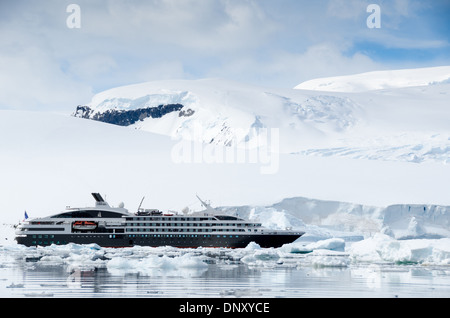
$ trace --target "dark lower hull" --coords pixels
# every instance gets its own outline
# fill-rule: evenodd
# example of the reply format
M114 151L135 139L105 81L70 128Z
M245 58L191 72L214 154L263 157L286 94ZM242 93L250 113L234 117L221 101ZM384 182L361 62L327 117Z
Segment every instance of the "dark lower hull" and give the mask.
M247 235L205 235L201 234L195 235L166 234L152 235L137 234L133 235L119 234L94 234L74 234L34 235L20 236L16 237L17 243L27 246L48 246L53 244L60 245L64 245L69 243L82 244L90 244L94 243L104 247L131 247L136 245L156 247L161 246L170 246L182 248L211 247L240 248L246 247L250 242L254 242L264 248L275 247L280 247L284 244L291 243L304 234L302 232L293 234L269 234Z

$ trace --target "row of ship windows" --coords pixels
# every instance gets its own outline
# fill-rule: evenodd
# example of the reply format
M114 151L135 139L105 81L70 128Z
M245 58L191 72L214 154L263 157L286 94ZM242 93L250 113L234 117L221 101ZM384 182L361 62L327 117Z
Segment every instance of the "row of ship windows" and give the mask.
M49 235L46 234L42 235L32 235L32 238L54 238L54 235Z
M126 226L164 226L168 227L187 226L194 226L192 227L201 226L205 227L222 226L245 227L254 227L261 226L261 224L253 223L199 223L128 223L127 221Z
M181 229L183 228L177 229L171 228L167 229L163 229L143 228L144 229L136 228L128 228L127 227L126 232L245 232L245 229ZM253 229L247 229L248 232L252 232ZM253 231L257 233L257 229L255 229Z
M35 239L53 239L56 237L53 235L49 235L46 234L42 235L32 235L32 238ZM105 236L99 235L81 235L73 236L73 235L69 237L73 238L80 237L80 236L84 237L97 238L101 238Z
M33 240L32 243L32 245L42 245L40 246L56 244L57 245L64 245L68 243L66 241L62 241L56 240L57 241L50 240L52 241L44 240L46 241L38 240ZM49 235L45 234L43 235L32 235L32 238L35 239L54 239L54 235Z
M163 217L135 217L131 218L127 217L125 221L162 221L166 220L175 221L216 221L218 220L214 218L202 217L192 217L188 218L182 217L170 217L167 216Z
M128 238L179 238L199 238L197 237L204 238L209 238L213 237L222 238L231 238L236 237L234 238L239 238L239 235L190 235L170 234L162 234L152 235L142 234L140 235L128 235ZM115 237L111 237L109 238L113 238Z
M220 234L222 235L198 234L130 234L126 236L130 238L141 237L195 237L213 237L213 236L218 238L221 237L233 237L233 235L226 235ZM32 235L33 240L34 239L54 239L54 235ZM95 235L85 235L82 237L99 238L103 237L105 236ZM121 237L123 236L117 236L113 234L108 236L109 238L113 238ZM239 237L239 235L234 235L235 237ZM34 245L36 241L33 241ZM59 242L55 244L59 244L60 240ZM73 237L75 236L70 236ZM64 242L66 241L61 241Z

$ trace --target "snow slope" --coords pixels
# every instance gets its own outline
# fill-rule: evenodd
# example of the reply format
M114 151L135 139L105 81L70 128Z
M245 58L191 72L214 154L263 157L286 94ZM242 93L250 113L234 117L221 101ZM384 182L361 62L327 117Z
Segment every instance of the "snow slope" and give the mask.
M450 82L418 87L405 87L359 93L349 93L310 91L297 89L272 89L216 79L190 81L157 81L115 88L96 95L87 106L92 110L90 117L113 110L124 111L168 104L182 104L183 109L169 113L159 118L143 118L129 127L169 136L174 139L191 140L209 144L248 149L266 146L279 153L296 153L319 156L340 156L354 158L416 162L448 162L450 155L450 114L448 103L450 96ZM433 69L418 69L416 76L438 83L442 78L441 73L448 68ZM277 134L273 140L269 138L274 129ZM370 76L366 82L371 83Z
M146 118L131 126L135 128L174 137L221 145L244 147L251 147L256 141L259 131L274 128L280 129L284 141L279 150L283 152L289 152L293 149L289 143L302 144L310 144L312 140L305 138L298 138L299 134L307 135L314 138L315 143L319 141L323 134L321 128L332 131L344 129L352 124L351 112L356 106L342 98L332 96L314 97L310 100L308 94L297 94L296 100L304 102L303 107L290 98L268 89L217 79L190 81L157 81L116 88L97 94L87 106L93 110L91 117L109 110L127 110L140 108L153 107L163 104L173 104L178 103L184 105L182 112L189 112L193 115L183 116L181 112L174 112L159 118ZM322 125L324 118L330 119L326 125ZM349 109L344 112L345 107Z
M383 71L376 71L359 74L315 79L304 82L296 86L295 89L324 91L331 92L362 92L376 90L398 88L426 86L444 82L449 82L450 78L450 66L435 67L416 69L393 70Z

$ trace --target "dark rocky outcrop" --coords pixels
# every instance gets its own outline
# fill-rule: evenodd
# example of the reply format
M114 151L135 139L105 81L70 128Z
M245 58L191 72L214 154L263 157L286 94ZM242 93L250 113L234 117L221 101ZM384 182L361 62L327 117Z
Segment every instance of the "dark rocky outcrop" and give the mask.
M195 112L189 108L186 111L182 110L184 106L181 104L168 104L164 105L161 105L154 107L143 108L131 110L116 110L112 109L101 113L94 113L90 107L78 105L73 116L81 118L84 118L122 126L128 126L149 117L154 118L160 118L169 113L176 111L180 111L179 116L190 116Z

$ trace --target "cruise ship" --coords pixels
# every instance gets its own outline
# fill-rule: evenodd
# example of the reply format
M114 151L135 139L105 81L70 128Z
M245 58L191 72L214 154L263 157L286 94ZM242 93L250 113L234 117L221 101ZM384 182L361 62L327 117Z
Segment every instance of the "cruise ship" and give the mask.
M291 243L304 234L304 232L287 230L272 230L264 228L260 223L221 213L199 198L206 210L190 214L184 213L164 212L154 209L143 209L139 207L137 213L130 213L121 204L117 207L111 207L102 197L99 193L92 193L95 200L95 206L86 208L68 208L62 212L51 216L42 218L26 219L16 227L16 242L28 246L35 246L64 245L69 243L82 244L88 244L95 243L103 247L116 247L149 246L153 247L162 246L170 246L182 248L211 247L242 248L247 246L250 242L254 242L265 248L270 247L279 247L287 243Z

